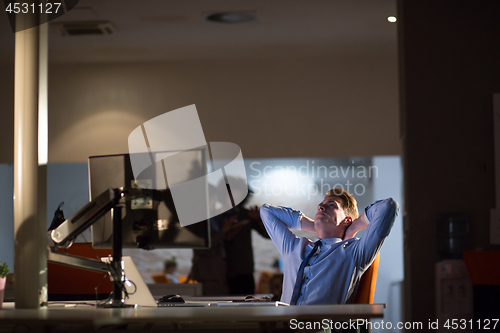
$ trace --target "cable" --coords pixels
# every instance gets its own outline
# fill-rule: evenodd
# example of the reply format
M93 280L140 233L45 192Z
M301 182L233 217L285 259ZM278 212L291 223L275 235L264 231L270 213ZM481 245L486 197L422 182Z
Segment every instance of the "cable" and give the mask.
M128 298L128 293L125 286L124 281L121 280L121 279L118 281L117 282L115 278L113 282L114 283L118 283L118 285L120 289L125 295L126 298ZM119 269L122 270L119 272L115 269L113 265L109 265L111 271L112 270L111 274L113 277L113 278L117 276L124 276L124 274L123 270ZM135 283L134 284L135 286Z
M97 306L101 306L101 305L109 303L112 300L113 292L111 292L108 297L108 298L103 300L99 302L97 302Z
M108 276L107 274L103 274L103 277L99 283L94 289L95 289L96 303L99 302L98 295L98 289L104 281L107 276Z
M73 240L72 238L70 242L65 248L64 246L64 250L60 253L64 254L71 248L74 243L74 239L75 241L74 237Z
M132 295L136 293L137 291L137 285L131 280L127 279L127 281L131 283L134 287L134 291L133 292L129 292L128 295Z
M95 251L95 250L91 244L87 240L84 234L82 233L81 235L84 240L87 244L93 253L96 258L100 260L101 258Z

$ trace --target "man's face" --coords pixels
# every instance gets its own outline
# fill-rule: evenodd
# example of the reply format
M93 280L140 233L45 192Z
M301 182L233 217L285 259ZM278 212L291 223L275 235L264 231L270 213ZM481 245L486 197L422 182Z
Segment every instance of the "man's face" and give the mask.
M317 212L314 219L315 226L319 224L332 228L342 226L342 223L346 223L345 222L346 217L343 208L343 202L341 198L334 196L327 197L318 205Z
M169 266L169 267L165 269L165 273L168 274L173 274L175 272L176 268L176 266Z

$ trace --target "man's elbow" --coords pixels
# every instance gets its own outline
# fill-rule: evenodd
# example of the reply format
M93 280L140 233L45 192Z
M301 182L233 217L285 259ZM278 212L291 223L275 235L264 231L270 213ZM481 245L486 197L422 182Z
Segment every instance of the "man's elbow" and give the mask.
M268 216L270 207L268 204L263 204L260 209L260 215L262 220L266 220L264 219Z
M395 218L398 214L399 210L399 205L397 201L392 198L388 198L385 203L387 210L388 214L393 215Z
M392 198L388 198L381 203L382 205L381 209L383 209L382 221L384 221L379 227L377 231L378 235L382 238L387 237L395 221L398 214L399 209L399 205L397 201Z

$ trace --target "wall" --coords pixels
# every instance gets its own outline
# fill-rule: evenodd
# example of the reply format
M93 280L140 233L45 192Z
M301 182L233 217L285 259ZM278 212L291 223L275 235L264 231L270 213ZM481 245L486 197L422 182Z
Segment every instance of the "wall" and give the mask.
M391 197L399 203L400 210L389 236L385 241L381 250L377 282L374 298L374 303L382 303L386 304L383 321L386 323L390 322L393 326L392 329L387 328L378 330L374 328L373 332L401 332L396 327L397 323L402 321L403 317L403 313L402 284L404 280L403 239L403 215L402 208L404 207L403 184L403 172L400 156L378 156L373 158L373 166L376 166L378 171L377 177L373 177L373 197L378 200ZM380 323L381 327L385 327ZM374 322L381 320L374 320Z
M196 103L207 141L229 141L240 145L245 157L330 157L399 154L401 150L398 137L397 84L396 54L393 49L382 55L356 55L339 57L298 59L215 60L155 63L105 64L49 64L49 162L84 162L91 155L127 152L127 134L143 122L162 113ZM11 137L5 137L6 144L0 147L0 162L12 162ZM317 144L328 139L338 139L340 143L324 145ZM10 130L11 123L0 123L0 130ZM9 76L0 78L6 84L11 84ZM2 111L11 114L12 110L7 108Z
M0 262L6 262L11 272L14 270L14 238L13 195L13 174L14 172L12 164L0 164L0 184L2 185L0 188L0 245Z
M434 266L437 261L436 220L438 214L444 212L464 212L470 214L470 249L487 248L489 244L489 213L494 204L493 123L492 94L500 91L500 37L500 1L442 1L398 1L398 28L400 53L402 130L404 149L405 191L404 226L405 248L405 305L406 321L418 321L426 323L435 318Z
M13 59L12 61L12 65L0 64L0 114L1 118L0 125L0 131L2 140L2 144L0 146L0 163L13 163L14 157L14 78L14 70Z

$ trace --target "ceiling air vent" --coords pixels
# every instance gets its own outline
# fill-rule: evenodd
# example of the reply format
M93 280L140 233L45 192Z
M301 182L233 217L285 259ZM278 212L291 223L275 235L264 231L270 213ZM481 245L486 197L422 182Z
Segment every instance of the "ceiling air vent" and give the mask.
M84 22L68 22L59 24L58 31L64 36L75 36L108 35L115 33L116 30L110 21L86 21Z

